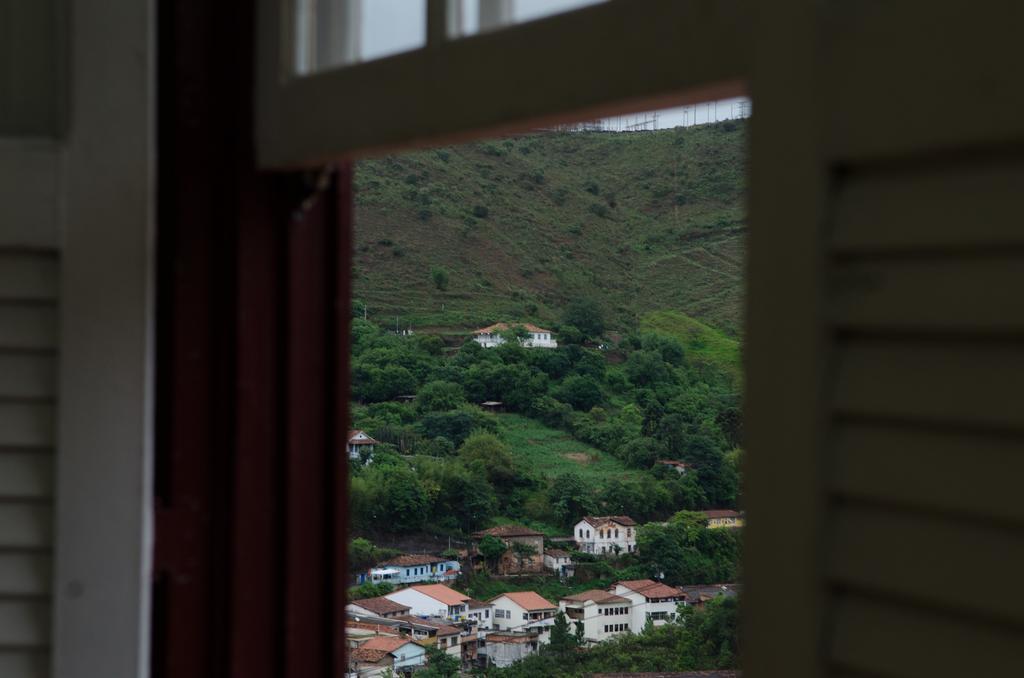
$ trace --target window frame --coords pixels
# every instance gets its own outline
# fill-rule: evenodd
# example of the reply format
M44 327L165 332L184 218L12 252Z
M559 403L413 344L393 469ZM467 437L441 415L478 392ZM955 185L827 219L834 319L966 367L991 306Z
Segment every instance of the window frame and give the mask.
M314 165L338 157L355 157L405 146L434 144L631 111L655 109L744 95L752 64L752 14L749 0L646 0L640 12L636 0L614 0L477 35L450 39L446 29L448 0L428 0L427 46L377 60L351 64L302 76L294 75L292 0L259 0L255 144L260 168L280 169Z

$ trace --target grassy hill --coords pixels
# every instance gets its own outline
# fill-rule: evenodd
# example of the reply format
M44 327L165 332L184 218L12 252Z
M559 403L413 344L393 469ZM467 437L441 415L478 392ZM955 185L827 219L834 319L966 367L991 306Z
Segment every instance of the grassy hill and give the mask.
M741 367L740 342L717 329L677 311L663 310L648 313L641 318L640 329L644 331L652 331L676 337L682 342L691 361L703 361L712 364L733 375L738 383L741 378Z
M371 320L439 331L457 331L511 318L542 323L556 322L566 301L587 296L602 305L611 329L635 329L645 314L672 308L735 337L740 334L745 222L745 122L730 121L706 126L637 133L545 133L411 153L360 162L356 174L356 238L354 296L357 311L365 302ZM438 266L450 272L447 290L437 290L430 273Z

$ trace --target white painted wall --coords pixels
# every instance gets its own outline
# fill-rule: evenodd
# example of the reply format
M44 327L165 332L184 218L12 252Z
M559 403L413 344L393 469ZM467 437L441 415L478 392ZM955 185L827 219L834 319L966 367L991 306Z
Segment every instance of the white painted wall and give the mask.
M384 595L388 599L410 607L409 614L417 616L431 616L448 617L448 607L444 603L411 588L406 588Z

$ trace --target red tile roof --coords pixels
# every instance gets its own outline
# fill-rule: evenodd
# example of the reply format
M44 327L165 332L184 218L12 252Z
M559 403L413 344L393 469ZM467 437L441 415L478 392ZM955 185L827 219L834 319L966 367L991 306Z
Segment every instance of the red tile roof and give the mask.
M462 604L470 598L442 584L428 584L426 585L415 585L408 588L417 591L449 606L457 606Z
M349 444L357 445L376 444L380 443L371 437L363 431L358 429L348 431L348 439ZM367 439L363 440L353 440L358 434L363 434L367 436Z
M410 615L403 615L393 618L396 620L429 627L436 629L437 635L442 636L458 635L462 631L458 628L435 620L422 618Z
M739 512L732 510L719 509L715 510L706 510L702 512L708 519L724 518L739 518L743 516Z
M633 519L628 516L584 516L583 521L587 522L593 526L597 526L609 522L614 522L624 526L634 526L637 524Z
M388 614L408 612L412 608L382 596L350 601L350 604L356 605L376 614L384 615Z
M557 605L550 602L535 592L531 591L522 591L520 592L509 592L492 598L489 602L493 603L497 599L503 597L507 598L527 611L544 610L557 608Z
M544 554L556 558L564 558L572 556L568 551L553 548L551 549L545 549Z
M349 658L356 661L376 663L390 654L387 651L378 649L371 649L363 647L359 647L349 651Z
M644 580L629 580L617 582L616 585L622 586L636 593L643 595L647 598L668 598L685 597L685 593L681 590L649 579Z
M604 590L593 589L585 591L581 593L563 597L562 600L567 600L577 602L583 602L592 601L596 603L630 603L628 599Z
M388 653L391 653L403 646L412 642L409 638L403 637L392 637L378 636L368 640L360 645L361 648L373 650L382 650Z
M541 328L530 323L511 323L499 322L484 328L479 329L474 331L473 334L490 334L496 332L506 331L512 327L522 327L528 331L534 333L552 333L552 331L547 329Z
M472 535L476 540L488 535L498 537L538 536L543 537L543 533L522 526L514 525L501 525L473 533Z
M675 467L684 468L695 468L691 464L675 460L656 460L656 464L670 465Z

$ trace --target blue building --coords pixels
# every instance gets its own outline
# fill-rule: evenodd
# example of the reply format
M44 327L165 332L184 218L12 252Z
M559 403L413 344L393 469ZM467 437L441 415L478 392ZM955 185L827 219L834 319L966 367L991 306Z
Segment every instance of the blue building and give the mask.
M379 583L404 584L426 582L444 583L452 581L459 575L460 565L458 561L442 557L423 554L403 554L381 562L366 572L358 575L357 583Z

